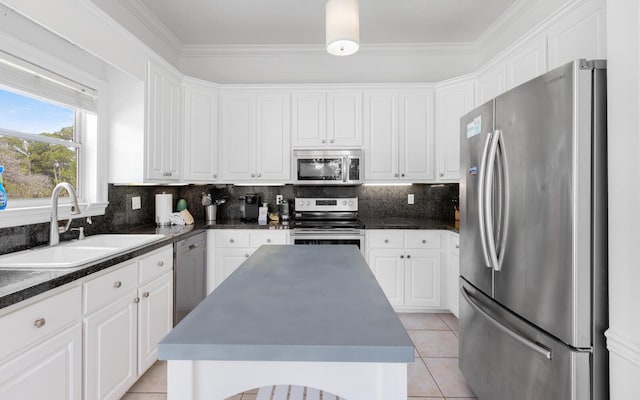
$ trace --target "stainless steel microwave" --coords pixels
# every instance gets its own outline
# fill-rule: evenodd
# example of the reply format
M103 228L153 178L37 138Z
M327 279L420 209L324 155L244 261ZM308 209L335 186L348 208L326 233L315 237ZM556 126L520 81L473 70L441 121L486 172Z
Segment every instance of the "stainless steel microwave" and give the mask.
M362 150L293 150L293 157L295 175L294 183L300 185L357 185L363 183L364 159Z

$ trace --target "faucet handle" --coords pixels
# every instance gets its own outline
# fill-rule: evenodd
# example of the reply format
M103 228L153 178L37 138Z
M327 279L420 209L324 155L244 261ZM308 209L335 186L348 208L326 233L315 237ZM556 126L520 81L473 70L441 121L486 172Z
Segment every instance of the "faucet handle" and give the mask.
M83 240L85 239L84 228L85 227L81 227L77 228L71 228L71 231L79 231L78 241L79 240Z

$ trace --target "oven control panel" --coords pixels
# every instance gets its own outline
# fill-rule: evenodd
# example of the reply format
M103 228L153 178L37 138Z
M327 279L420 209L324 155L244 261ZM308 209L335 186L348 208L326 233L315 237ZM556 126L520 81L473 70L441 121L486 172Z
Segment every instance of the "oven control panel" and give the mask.
M313 211L358 211L358 197L353 198L295 198L295 208L296 212Z

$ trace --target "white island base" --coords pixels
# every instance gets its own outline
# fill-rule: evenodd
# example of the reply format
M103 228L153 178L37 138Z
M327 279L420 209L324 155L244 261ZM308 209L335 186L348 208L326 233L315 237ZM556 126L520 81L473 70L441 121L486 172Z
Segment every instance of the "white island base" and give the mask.
M275 385L295 385L319 389L336 395L346 400L398 400L407 398L407 363L343 362L255 361L189 360L168 360L168 400L223 400L236 394L259 387Z

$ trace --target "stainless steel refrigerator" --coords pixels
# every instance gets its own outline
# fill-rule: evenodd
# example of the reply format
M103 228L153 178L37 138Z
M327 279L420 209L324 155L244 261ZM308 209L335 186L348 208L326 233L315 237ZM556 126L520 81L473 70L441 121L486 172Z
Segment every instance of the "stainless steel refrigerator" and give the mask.
M607 247L606 112L606 69L604 61L577 60L544 74L509 91L475 109L461 118L460 249L460 368L479 400L579 400L608 398L608 358L604 342L604 331L607 325Z

